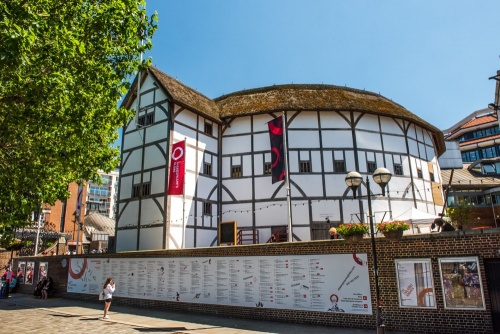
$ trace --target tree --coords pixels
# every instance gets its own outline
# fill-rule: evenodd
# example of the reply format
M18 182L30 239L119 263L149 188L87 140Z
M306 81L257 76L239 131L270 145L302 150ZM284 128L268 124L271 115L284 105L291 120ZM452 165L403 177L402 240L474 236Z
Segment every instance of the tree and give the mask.
M144 0L11 0L0 2L0 235L5 236L12 234L12 228L24 226L32 211L37 209L43 203L53 203L68 197L67 187L69 183L81 180L91 180L99 182L98 170L110 171L119 164L119 149L112 146L118 137L117 130L127 122L132 112L118 107L118 102L130 87L130 80L137 71L149 67L150 59L141 62L140 54L152 48L151 40L156 27L156 14L147 17Z
M473 227L474 223L474 210L470 203L466 201L462 201L456 208L446 208L447 215L452 221L458 229L469 229Z

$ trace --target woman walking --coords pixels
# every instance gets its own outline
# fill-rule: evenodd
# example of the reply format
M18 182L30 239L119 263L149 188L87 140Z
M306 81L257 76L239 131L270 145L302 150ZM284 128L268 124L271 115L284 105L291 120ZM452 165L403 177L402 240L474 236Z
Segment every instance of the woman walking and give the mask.
M105 300L104 309L104 314L103 319L109 319L108 312L111 304L112 298L112 294L115 290L115 284L112 279L113 278L107 278L105 283L104 284L103 288L104 294L104 302Z

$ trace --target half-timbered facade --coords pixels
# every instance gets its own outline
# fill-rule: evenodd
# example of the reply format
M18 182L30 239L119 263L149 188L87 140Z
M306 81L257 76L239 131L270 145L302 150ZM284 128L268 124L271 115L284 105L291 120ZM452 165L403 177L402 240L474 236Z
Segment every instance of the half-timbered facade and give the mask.
M293 240L310 240L326 238L328 228L341 223L367 220L366 185L361 186L356 201L344 181L346 174L354 169L366 177L379 167L385 167L394 173L385 197L376 196L379 189L372 188L373 209L376 221L396 219L412 207L434 214L440 213L443 203L438 156L444 152L443 136L439 130L402 107L378 94L344 87L325 85L280 85L236 92L212 100L152 67L142 77L139 91L136 81L124 101L124 107L139 110L135 118L124 127L122 143L122 161L116 232L116 251L217 246L217 228L220 221L236 221L238 229L255 231L253 243L267 242L275 230L287 227L287 197L284 182L272 184L270 171L271 157L267 122L283 114L286 120L287 148L289 160L291 215ZM185 195L167 197L169 163L172 144L186 139Z

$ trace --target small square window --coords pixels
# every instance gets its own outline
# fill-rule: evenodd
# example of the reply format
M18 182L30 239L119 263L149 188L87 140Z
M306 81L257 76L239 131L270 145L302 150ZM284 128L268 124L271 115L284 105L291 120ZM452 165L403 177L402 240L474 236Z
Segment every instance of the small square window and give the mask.
M209 163L204 163L204 172L202 172L206 175L210 175L211 177L212 173L212 165Z
M132 198L136 198L139 197L141 189L141 185L139 184L135 184L137 185L133 185L132 190Z
M234 178L238 178L242 177L242 167L240 166L233 166L231 172L231 176Z
M421 179L423 179L423 175L422 170L418 168L417 171L417 177Z
M435 182L434 173L432 172L430 172L430 180L431 182Z
M203 203L203 215L211 215L212 213L212 204L210 203Z
M395 163L394 166L394 174L397 175L403 175L403 169L401 164L399 163Z
M264 166L264 174L267 175L271 175L272 173L272 163L265 163Z
M345 173L346 171L345 161L341 160L336 160L338 161L334 161L334 172L339 173Z
M205 122L204 133L211 136L213 133L213 131L212 124L206 123Z
M311 165L310 161L300 161L300 167L299 169L300 173L310 173L311 171Z
M368 161L367 164L367 169L368 173L373 173L377 168L376 162L370 161Z

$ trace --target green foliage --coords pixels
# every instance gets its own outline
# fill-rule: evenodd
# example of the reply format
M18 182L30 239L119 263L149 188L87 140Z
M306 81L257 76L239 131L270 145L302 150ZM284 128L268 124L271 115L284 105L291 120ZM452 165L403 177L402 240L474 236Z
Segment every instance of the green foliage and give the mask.
M377 230L380 232L385 233L393 231L402 231L409 230L410 226L406 223L404 221L400 221L396 220L397 221L379 223L377 226Z
M152 48L151 39L156 28L156 14L150 17L146 15L144 0L85 1L81 0L9 0L0 2L0 230L2 236L11 236L13 228L25 225L31 212L42 203L53 203L68 196L67 187L69 183L81 180L99 181L98 170L110 171L119 164L119 149L112 146L118 137L117 130L130 119L132 112L118 107L119 98L130 88L130 79L138 70L149 67L150 59L140 62L140 54Z
M469 229L473 227L475 218L474 210L470 203L466 202L467 201L463 201L455 208L446 208L446 216L450 217L453 224L460 229Z
M365 234L369 232L369 226L365 224L361 224L352 223L348 224L342 224L337 227L337 232L344 237L354 235L361 235Z

